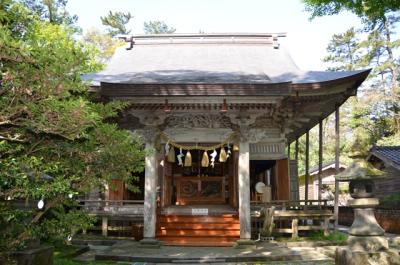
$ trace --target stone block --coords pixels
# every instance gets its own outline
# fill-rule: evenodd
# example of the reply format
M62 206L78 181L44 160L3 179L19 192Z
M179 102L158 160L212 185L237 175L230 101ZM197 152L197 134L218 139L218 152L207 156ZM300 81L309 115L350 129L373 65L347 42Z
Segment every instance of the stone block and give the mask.
M238 241L237 239L235 246L234 244L234 248L241 249L255 249L256 247L255 242L253 240L247 239L249 240L243 239L239 239Z
M138 246L138 247L143 248L152 248L157 249L161 247L161 242L155 239L151 238L145 238L141 240L139 245Z
M50 246L39 246L39 247L31 249L29 249L18 251L13 252L12 255L13 259L16 261L17 265L52 265L53 263L53 257L54 247Z
M378 251L387 250L389 247L388 240L383 236L349 236L347 241L348 247L354 251Z
M375 264L384 265L400 265L400 257L398 251L390 250L375 252L354 251L347 247L337 247L335 255L335 265L377 265Z

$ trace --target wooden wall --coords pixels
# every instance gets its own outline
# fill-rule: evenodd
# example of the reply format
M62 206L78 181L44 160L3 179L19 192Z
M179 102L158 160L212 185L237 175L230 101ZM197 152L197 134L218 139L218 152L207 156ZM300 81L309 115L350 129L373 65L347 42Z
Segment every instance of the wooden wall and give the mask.
M280 160L276 160L276 175L277 183L276 181L277 187L277 200L289 200L290 198L290 189L289 170L288 159L278 159Z
M123 200L124 198L124 189L125 191L123 180L121 179L113 179L109 185L108 196L108 200Z
M375 181L375 196L381 199L394 193L400 192L400 171L395 169L395 168L389 166L382 171L386 171L387 177L385 178L379 179Z

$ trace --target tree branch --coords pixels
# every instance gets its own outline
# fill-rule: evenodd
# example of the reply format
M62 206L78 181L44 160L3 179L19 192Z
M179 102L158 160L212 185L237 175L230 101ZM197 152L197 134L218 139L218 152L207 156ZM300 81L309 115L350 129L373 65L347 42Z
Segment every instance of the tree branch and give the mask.
M26 140L22 140L18 138L13 138L7 137L0 135L0 140L5 140L11 142L25 143L29 142Z
M49 202L46 204L45 209L37 213L36 215L22 233L13 241L12 241L10 245L13 247L17 246L18 245L23 241L29 238L29 231L32 225L38 222L45 213L49 210L55 206L63 200L63 198L62 196L58 196L53 200Z

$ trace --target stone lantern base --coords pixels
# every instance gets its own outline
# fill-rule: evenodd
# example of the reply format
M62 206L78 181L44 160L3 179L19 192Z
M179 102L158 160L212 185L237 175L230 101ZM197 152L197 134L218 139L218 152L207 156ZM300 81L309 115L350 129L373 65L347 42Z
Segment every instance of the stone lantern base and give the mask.
M378 198L357 198L349 201L349 206L354 207L354 221L352 225L349 230L349 237L347 243L350 249L354 251L367 251L365 252L373 251L383 251L388 249L388 240L384 236L384 230L378 223L375 217L374 212L374 207L380 204Z
M384 235L384 231L377 222L374 213L374 208L379 204L379 200L375 198L359 198L349 201L349 205L354 208L354 221L349 230L349 237L347 241L348 246L344 247L337 247L336 252L335 265L365 265L380 264L378 265L400 264L400 256L398 252L389 249L388 241Z

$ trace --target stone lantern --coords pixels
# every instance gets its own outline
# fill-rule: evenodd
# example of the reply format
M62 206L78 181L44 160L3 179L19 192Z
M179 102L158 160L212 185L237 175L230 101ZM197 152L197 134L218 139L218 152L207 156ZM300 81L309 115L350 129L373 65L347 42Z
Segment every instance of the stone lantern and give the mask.
M385 173L375 168L366 161L360 157L352 157L356 159L352 165L342 172L337 175L336 179L340 181L349 181L350 194L353 199L349 201L349 206L353 208L354 212L354 221L348 232L349 236L347 243L348 247L338 247L336 251L336 264L374 264L374 262L379 261L378 264L391 264L393 252L388 251L388 241L384 235L385 231L377 222L374 213L374 208L379 205L379 200L374 197L374 188L375 190L374 180L385 177Z

